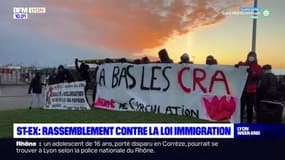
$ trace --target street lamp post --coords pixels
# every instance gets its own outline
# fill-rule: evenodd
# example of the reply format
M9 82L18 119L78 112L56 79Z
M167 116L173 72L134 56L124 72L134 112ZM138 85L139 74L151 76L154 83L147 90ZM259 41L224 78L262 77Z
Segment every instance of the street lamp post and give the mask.
M254 18L253 21L252 36L252 47L251 51L254 51L255 53L256 49L256 32L257 22L257 18ZM258 2L258 0L254 0L254 8L257 8Z

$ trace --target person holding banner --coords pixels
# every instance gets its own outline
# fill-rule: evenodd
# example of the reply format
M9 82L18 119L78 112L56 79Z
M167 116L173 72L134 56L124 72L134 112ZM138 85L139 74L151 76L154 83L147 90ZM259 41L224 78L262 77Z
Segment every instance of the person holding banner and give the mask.
M41 76L39 72L38 71L35 75L35 76L32 80L29 86L28 94L31 94L32 93L29 109L30 110L31 110L34 103L34 101L36 101L37 99L38 106L41 106L41 97L42 89Z
M57 83L57 79L56 78L58 73L58 69L56 67L55 70L54 68L52 72L49 76L48 81L48 85L52 85Z
M84 88L85 92L85 95L87 103L89 104L88 97L87 99L88 84L90 82L90 78L88 70L89 70L89 65L85 64L86 63L81 63L80 68L78 65L78 60L76 57L75 62L75 66L76 70L80 73L80 80L84 80L86 83L85 90Z
M241 123L243 120L243 115L246 105L247 119L247 123L252 123L253 117L253 112L254 106L256 111L258 110L258 109L256 105L256 93L258 81L259 81L262 74L262 70L260 65L258 65L257 58L257 56L255 52L252 51L248 53L246 62L239 62L239 64L236 64L235 67L242 66L248 66L249 68L247 69L248 75L246 84L241 99Z
M65 69L63 65L59 65L58 70L58 72L56 76L56 82L59 83L67 82L69 83L73 81L73 78L70 72L66 69Z
M210 55L206 57L206 64L209 65L217 65L217 60L211 55Z
M96 66L95 71L93 76L92 76L94 80L94 85L93 89L92 98L93 101L92 102L94 103L96 98L97 88L97 76L98 68L100 67Z
M160 59L159 63L173 63L173 60L169 58L168 54L166 50L167 49L161 49L158 54L159 54L159 59Z
M146 57L141 58L140 63L141 64L149 64L150 62L149 58L145 56Z
M185 54L181 55L180 60L182 60L178 63L181 64L185 63L192 64L193 64L192 60L191 62L189 56L187 53L183 53Z

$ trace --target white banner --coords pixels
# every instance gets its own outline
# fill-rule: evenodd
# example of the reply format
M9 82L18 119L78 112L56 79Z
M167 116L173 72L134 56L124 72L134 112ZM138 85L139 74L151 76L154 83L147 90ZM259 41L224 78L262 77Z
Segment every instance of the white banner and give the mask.
M90 110L90 107L86 101L84 88L87 82L83 81L76 81L78 82L66 83L62 83L51 85L46 87L45 94L45 109L53 109L72 110Z
M240 122L240 100L247 76L246 67L241 67L237 68L228 66L212 65L175 64L155 64L137 65L125 63L100 64L97 74L97 92L94 107L119 111L129 111L148 112L189 116L214 121L221 121Z

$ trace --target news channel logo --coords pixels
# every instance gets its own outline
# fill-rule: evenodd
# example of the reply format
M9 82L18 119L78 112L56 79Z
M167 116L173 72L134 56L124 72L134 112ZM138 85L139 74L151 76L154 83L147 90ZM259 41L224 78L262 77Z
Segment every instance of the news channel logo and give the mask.
M251 19L257 19L263 16L264 17L269 17L271 13L268 9L261 9L257 7L240 7L238 11L223 11L222 14L228 16L250 16Z
M20 19L25 20L23 19L28 19L28 14L41 14L46 13L46 8L44 7L13 7L13 19Z

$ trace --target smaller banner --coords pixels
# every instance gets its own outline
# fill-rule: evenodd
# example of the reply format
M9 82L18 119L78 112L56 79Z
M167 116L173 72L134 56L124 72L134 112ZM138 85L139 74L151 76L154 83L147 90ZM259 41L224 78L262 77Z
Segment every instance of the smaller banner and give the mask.
M153 124L129 123L122 124L118 123L112 124L108 123L86 124L58 124L36 123L32 123L26 124L22 123L14 124L13 137L16 138L86 138L151 138L234 138L234 124L224 124L212 123L208 124L204 123L186 124Z
M45 92L45 109L53 109L72 110L90 110L90 107L86 100L84 88L87 82L83 81L76 81L78 82L66 83L61 83L47 86Z

